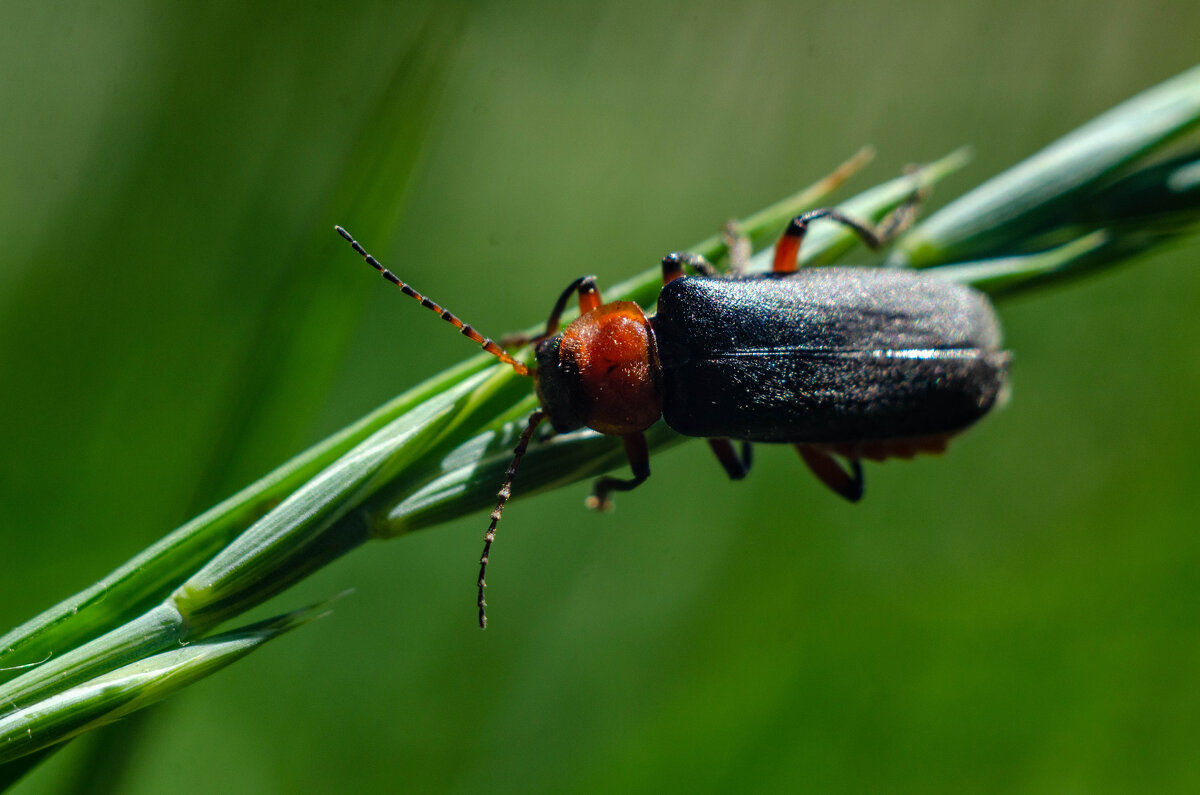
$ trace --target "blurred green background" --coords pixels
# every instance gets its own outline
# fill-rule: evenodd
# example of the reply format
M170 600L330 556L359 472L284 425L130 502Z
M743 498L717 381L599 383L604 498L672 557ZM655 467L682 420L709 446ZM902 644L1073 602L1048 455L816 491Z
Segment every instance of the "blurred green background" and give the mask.
M1193 65L1200 8L1195 2L866 3L287 3L15 2L0 7L0 446L0 628L6 629L91 582L181 522L382 401L472 352L456 335L382 285L331 231L342 222L405 278L493 336L540 320L569 279L591 272L610 285L821 176L866 142L880 151L861 188L969 142L977 161L938 190L935 207L1136 92ZM332 615L132 720L76 741L28 777L17 791L214 792L378 791L605 792L1191 792L1200 788L1200 541L1195 514L1200 248L1194 244L1000 306L1015 361L1012 403L935 459L867 466L868 499L848 506L820 487L788 449L760 448L751 478L732 485L699 442L656 456L652 481L600 517L583 511L584 484L510 506L490 573L492 630L475 628L473 576L486 514L356 552L264 608L264 616L353 587Z

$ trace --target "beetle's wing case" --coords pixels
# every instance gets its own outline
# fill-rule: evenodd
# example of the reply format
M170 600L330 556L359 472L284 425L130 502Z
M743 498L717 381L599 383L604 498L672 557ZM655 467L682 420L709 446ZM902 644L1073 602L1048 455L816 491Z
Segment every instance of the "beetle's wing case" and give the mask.
M1003 387L1009 355L999 349L1001 337L996 316L985 296L969 288L916 272L873 268L815 268L784 275L733 279L681 278L668 283L661 292L657 316L653 319L664 376L664 420L684 435L776 442L836 443L946 435L966 427L988 412Z

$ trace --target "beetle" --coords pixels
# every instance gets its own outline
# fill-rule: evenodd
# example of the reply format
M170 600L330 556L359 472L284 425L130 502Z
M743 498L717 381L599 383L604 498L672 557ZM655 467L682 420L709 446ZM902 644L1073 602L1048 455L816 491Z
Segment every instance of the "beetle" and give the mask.
M852 503L863 495L862 461L943 452L949 439L983 417L1005 393L1010 354L1001 348L1000 326L988 298L972 288L911 270L863 267L799 268L800 245L811 222L826 218L852 229L870 248L878 248L910 221L904 204L877 228L832 209L811 210L791 220L776 245L771 273L742 276L743 262L735 262L734 275L722 275L702 256L675 251L662 259L662 286L655 316L629 301L603 302L594 276L576 278L559 296L540 336L506 338L507 346L533 344L536 366L531 368L386 269L340 226L334 228L380 274L520 374L531 377L541 406L527 418L487 528L476 589L480 628L486 628L485 574L495 533L522 458L538 425L547 418L557 434L585 428L622 439L633 478L600 477L586 503L593 509L609 508L611 492L632 490L651 474L644 432L660 418L681 435L705 438L731 480L742 479L750 469L752 443L793 444L806 465L824 485ZM560 332L560 319L573 295L578 301L580 315Z

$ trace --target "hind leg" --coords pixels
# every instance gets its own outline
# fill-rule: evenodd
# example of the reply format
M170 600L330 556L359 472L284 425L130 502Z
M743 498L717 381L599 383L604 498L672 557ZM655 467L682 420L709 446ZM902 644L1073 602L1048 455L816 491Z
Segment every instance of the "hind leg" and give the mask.
M795 444L796 448L804 462L823 484L848 501L857 502L863 496L864 488L863 474L860 461L856 458L849 459L851 472L848 472L840 466L830 453L804 444Z

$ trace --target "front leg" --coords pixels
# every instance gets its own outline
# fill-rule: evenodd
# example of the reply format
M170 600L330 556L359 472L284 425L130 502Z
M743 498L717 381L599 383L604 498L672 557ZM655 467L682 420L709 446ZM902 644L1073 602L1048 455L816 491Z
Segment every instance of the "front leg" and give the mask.
M630 491L646 480L650 474L648 447L643 433L627 434L622 437L625 449L634 477L630 479L621 479L607 476L597 479L594 485L593 493L586 501L586 506L593 510L611 510L613 505L608 496L611 491Z
M551 337L558 331L561 318L572 295L578 295L580 315L600 306L602 302L595 276L584 276L573 281L560 295L549 316L543 333L532 337L526 334L512 334L501 337L501 344L506 348L516 348L531 344L535 344Z

